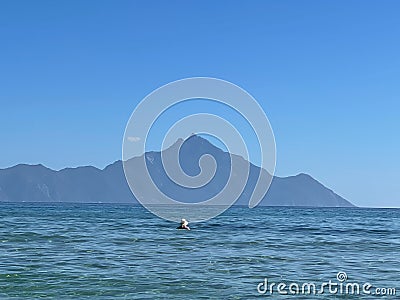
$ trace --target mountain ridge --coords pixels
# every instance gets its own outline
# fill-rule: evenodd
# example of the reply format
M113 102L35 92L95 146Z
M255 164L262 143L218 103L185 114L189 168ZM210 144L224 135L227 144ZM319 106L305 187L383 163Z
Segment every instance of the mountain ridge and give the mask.
M125 178L121 160L117 160L101 169L93 166L80 166L72 168L68 167L58 170L54 170L41 164L32 165L28 164L20 164L0 170L0 201L5 202L68 202L91 203L138 203L136 199L130 190ZM152 163L148 165L150 173L154 175L167 194L172 192L171 196L178 201L200 202L220 191L227 176L227 170L229 166L227 163L229 154L203 138L195 135L184 141L179 141L162 151L166 151L178 143L181 148L179 158L186 173L193 176L199 172L198 158L205 153L213 155L218 165L216 176L209 184L196 195L192 191L173 184L164 174L161 162L161 151L150 151L131 159L134 164L140 159L151 157ZM274 176L269 190L259 205L264 206L298 206L321 207L353 207L354 205L325 186L309 175L304 173L285 177ZM241 195L235 205L247 205L258 173L264 170L250 163L249 179ZM232 159L241 159L246 162L243 157L233 154ZM147 195L146 186L143 193Z

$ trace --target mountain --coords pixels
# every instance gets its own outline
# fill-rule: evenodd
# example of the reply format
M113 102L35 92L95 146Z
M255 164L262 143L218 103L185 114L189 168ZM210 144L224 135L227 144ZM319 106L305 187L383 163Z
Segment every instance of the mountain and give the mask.
M58 202L113 203L138 203L130 190L126 181L121 161L118 161L101 170L91 166L63 169L59 171L52 170L41 165L20 165L0 170L0 201L21 202ZM198 202L206 200L215 195L223 188L229 177L231 165L230 155L199 136L193 135L185 141L179 140L169 148L162 152L148 152L144 154L149 172L161 191L178 201L185 202ZM259 205L267 206L298 206L321 207L350 207L355 206L305 173L294 176L286 177L274 177L268 192ZM187 175L194 176L200 173L199 158L205 154L211 154L217 165L214 177L208 184L197 189L183 187L178 185L169 178L162 167L161 156L165 159L170 160L179 148L179 164ZM267 172L250 163L249 178L243 191L236 203L238 205L248 205L249 199L258 177L259 172ZM142 157L131 158L127 163L137 179L138 185L142 187L141 193L147 197L157 197L157 195L152 195L141 174L135 171ZM246 161L241 156L231 155L234 163L246 165Z

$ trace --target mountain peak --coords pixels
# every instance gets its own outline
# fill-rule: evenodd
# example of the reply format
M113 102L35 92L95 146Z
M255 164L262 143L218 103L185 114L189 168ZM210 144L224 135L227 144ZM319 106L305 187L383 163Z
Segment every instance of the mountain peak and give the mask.
M223 150L216 146L211 142L207 139L197 134L194 133L185 139L181 138L178 138L171 146L164 150L180 149L180 151L185 150L192 150L197 152L200 149L208 153L212 153L216 151L223 151Z
M137 203L126 181L123 168L122 162L119 160L101 170L96 168L86 167L70 168L58 171L54 171L41 165L19 165L11 168L0 170L0 201L12 201L19 202L23 201L80 202L127 203ZM182 202L201 202L219 193L224 187L230 176L231 166L231 160L238 162L239 156L233 155L229 160L229 153L221 149L205 138L197 134L193 134L184 140L180 138L170 147L166 151L166 159L176 159L175 151L179 150L179 162L181 169L189 176L197 176L201 171L199 163L202 156L206 154L213 156L217 166L216 171L211 181L199 189L185 188L170 180L165 172L160 152L154 151L144 153L152 156L152 163L147 165L160 190L176 200ZM270 189L260 204L264 206L301 206L324 207L349 207L354 206L307 174L301 173L295 176L285 177L274 177ZM236 204L247 206L260 171L259 167L251 165L246 185ZM144 195L155 198L158 196L151 193L146 182L141 182L143 175L138 173L136 177ZM140 157L130 159L133 167ZM243 182L238 181L233 185L240 186ZM233 175L232 180L238 180Z

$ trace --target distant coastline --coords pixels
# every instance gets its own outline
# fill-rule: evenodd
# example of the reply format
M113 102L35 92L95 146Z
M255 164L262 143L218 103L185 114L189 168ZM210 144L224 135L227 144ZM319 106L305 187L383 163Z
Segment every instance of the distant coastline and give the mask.
M22 164L0 170L0 202L40 202L99 203L121 203L134 204L138 203L131 191L126 181L121 161L117 161L101 169L91 166L68 168L57 171L48 168L42 165L32 165ZM307 174L301 173L295 176L281 177L274 176L269 191L258 206L291 207L356 207L351 203ZM209 153L216 159L219 168L226 169L231 167L226 163L228 154L199 136L194 136L187 140L187 153L182 155L191 155L200 149L203 153ZM209 192L206 188L200 189L198 198L193 197L193 191L188 189L178 189L174 183L161 173L156 179L168 192L177 190L177 200L182 202L189 198L190 203L201 202L202 197L207 197ZM247 206L254 184L255 177L262 169L250 163L250 174L245 189L234 205ZM152 162L149 166L153 172L158 174L162 169L161 152L148 152L146 157L151 155ZM222 189L224 185L224 178L216 178L210 185L213 193ZM232 155L233 160L243 158ZM192 162L193 157L187 157L187 161ZM139 158L133 158L132 164Z

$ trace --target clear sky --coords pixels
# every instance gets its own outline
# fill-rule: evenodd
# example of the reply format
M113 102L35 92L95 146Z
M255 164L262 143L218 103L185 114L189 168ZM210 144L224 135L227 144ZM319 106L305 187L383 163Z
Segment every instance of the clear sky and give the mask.
M32 1L4 1L0 5L0 168L22 163L41 163L56 170L68 166L93 165L101 168L121 157L121 143L126 123L136 104L151 91L168 82L192 76L207 76L225 79L243 87L261 103L273 127L277 146L277 175L284 176L306 172L358 206L400 207L400 138L400 1L280 1Z

